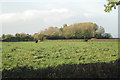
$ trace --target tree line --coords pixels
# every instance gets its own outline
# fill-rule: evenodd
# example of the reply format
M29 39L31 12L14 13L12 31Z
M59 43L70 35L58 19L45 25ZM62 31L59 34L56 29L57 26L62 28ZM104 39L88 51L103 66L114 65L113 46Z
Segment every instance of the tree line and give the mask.
M2 36L2 40L5 41L29 41L40 40L42 41L46 39L89 39L93 38L102 39L107 39L112 38L111 34L107 33L105 33L105 29L102 27L100 26L99 28L98 25L95 23L90 22L86 23L77 23L67 26L69 25L65 24L60 28L56 27L49 27L46 29L32 35L23 33L16 33L15 35L7 34L8 35L3 34Z
M22 33L16 33L15 35L7 34L8 35L3 34L2 37L2 41L12 42L25 41L34 41L35 40L33 36L28 34Z
M98 25L95 23L90 22L86 23L77 23L67 26L69 25L65 24L60 28L56 27L50 27L42 31L40 31L40 32L33 35L35 39L41 39L39 40L50 39L89 39L93 38L102 39L107 39L112 38L111 34L107 33L105 33L105 29L102 27L100 26L99 28Z

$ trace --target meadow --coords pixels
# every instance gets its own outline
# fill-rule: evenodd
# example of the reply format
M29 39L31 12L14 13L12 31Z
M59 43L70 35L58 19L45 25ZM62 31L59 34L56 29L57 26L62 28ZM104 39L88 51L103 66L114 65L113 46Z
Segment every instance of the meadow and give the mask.
M76 77L100 77L116 77L117 71L117 64L114 64L118 58L118 42L61 42L54 41L52 42L46 42L44 41L39 43L31 42L3 42L2 45L2 64L3 78L7 78L12 77L12 78L17 77L17 78L24 77L22 78L33 77L35 78L48 77L46 78L50 77L55 78L55 77L59 78L61 77L65 78Z

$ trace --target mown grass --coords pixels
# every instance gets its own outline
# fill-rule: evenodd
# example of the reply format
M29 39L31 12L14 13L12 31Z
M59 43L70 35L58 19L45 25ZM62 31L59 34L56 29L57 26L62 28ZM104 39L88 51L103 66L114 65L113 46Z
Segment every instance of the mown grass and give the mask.
M98 66L95 68L89 68L91 67L89 65L86 67L80 67L80 66L88 64L104 63L108 64L112 62L114 64L114 61L118 59L118 42L42 42L38 43L32 42L3 42L2 51L2 66L3 76L6 77L11 77L7 75L12 72L13 70L13 74L15 71L15 73L20 70L21 68L24 69L22 73L28 69L28 73L30 71L33 71L33 73L31 72L31 75L36 75L34 72L34 71L38 71L38 73L42 71L44 71L44 74L48 75L46 77L50 77L51 74L51 77L65 77L65 76L65 72L67 75L67 72L70 74L69 71L73 69L70 69L70 64L71 66L76 65L77 65L77 68L73 68L76 70L70 71L71 72L73 72L75 76L69 75L66 76L71 77L77 77L77 75L79 76L81 72L78 71L84 70L83 71L83 72L87 70L87 71L91 72L90 71L90 69L92 69L91 71L94 71L94 69L100 69L100 70L103 74L105 68L106 70L107 68L107 66L102 69L103 68ZM50 68L55 71L57 70L60 74L53 73L50 71L52 73L47 74L49 71ZM58 66L62 65L69 65L69 67L68 67L63 66L62 69ZM102 77L100 72L98 71L100 76L96 75L99 77ZM21 75L24 77L28 77L27 74L25 75ZM84 74L88 75L88 73L86 71ZM113 64L112 68L116 66L116 64L114 66ZM14 74L11 76L15 78ZM45 69L48 71L45 73ZM37 77L39 75L35 76L33 77ZM42 73L41 76L38 77L42 77ZM105 77L109 77L108 75ZM18 77L20 77L19 74ZM41 71L39 70L42 69ZM63 74L64 74L64 75L60 75ZM10 70L11 72L9 72ZM45 75L43 76L45 77ZM83 77L85 77L84 75ZM116 71L116 68L115 69Z

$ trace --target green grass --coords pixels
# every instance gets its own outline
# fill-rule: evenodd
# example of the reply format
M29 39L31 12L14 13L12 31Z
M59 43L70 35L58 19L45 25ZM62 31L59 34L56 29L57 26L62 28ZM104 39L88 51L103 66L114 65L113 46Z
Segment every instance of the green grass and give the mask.
M3 42L2 45L2 70L10 70L16 67L21 67L28 66L28 67L32 66L34 70L42 68L55 67L56 67L63 64L84 64L91 63L104 62L108 63L111 61L116 61L114 60L118 59L118 42L41 42L36 44L35 42Z

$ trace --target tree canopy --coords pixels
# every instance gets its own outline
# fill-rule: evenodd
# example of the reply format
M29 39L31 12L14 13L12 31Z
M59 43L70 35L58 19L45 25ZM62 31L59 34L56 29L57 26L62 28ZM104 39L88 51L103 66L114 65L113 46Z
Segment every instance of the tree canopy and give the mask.
M42 41L46 39L89 39L93 38L102 39L107 39L112 38L111 34L107 33L105 33L105 29L104 28L100 26L100 27L95 23L89 22L85 22L87 23L77 23L70 25L65 24L60 28L51 26L51 27L46 28L46 29L32 35L31 35L24 33L16 33L15 35L7 34L8 35L3 34L2 36L2 40L5 41L29 41L40 40Z
M116 9L117 6L120 5L120 1L116 0L118 1L114 0L112 1L108 0L108 4L103 6L105 6L105 7L104 11L107 12L113 11L112 10L112 8Z
M76 23L68 26L67 24L63 25L61 28L55 27L48 27L48 29L46 29L36 34L34 34L34 37L37 39L41 39L42 41L44 36L45 38L46 39L85 39L96 38L100 39L103 38L101 39L106 38L112 38L111 34L107 33L105 33L105 29L103 27L99 27L96 23L88 22L86 23ZM35 37L36 36L38 37Z

